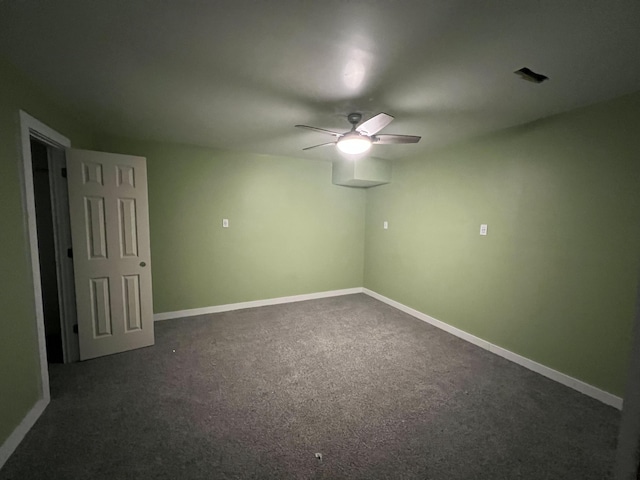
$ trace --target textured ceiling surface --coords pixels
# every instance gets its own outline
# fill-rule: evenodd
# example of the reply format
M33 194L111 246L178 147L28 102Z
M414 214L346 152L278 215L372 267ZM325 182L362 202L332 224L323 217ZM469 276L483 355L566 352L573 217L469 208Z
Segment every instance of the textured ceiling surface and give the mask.
M374 145L371 155L387 159L399 158L634 91L640 90L640 0L490 0L481 2L454 0L232 0L112 0L0 1L0 54L44 89L93 124L95 128L108 133L269 154L332 160L340 154L332 147L303 152L301 148L331 140L322 134L293 128L300 123L341 131L349 130L346 114L361 111L365 119L381 111L397 117L382 133L421 135L419 145ZM540 85L524 81L512 72L526 66L551 78Z

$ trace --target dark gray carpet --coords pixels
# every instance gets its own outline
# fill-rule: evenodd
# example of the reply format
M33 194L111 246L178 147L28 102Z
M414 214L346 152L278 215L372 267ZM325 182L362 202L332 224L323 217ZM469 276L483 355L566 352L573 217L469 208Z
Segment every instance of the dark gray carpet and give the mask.
M618 411L454 337L364 295L344 296L156 323L156 346L72 365L53 365L50 370L53 401L0 473L0 479L441 479L537 479L606 479L613 460L619 415Z

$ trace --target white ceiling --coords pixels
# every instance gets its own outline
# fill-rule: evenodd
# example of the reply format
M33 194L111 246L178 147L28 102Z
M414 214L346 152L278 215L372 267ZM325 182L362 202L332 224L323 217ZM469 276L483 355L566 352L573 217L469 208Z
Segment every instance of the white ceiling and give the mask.
M383 111L397 119L381 132L423 136L419 145L374 145L374 156L391 160L640 89L640 0L419 0L215 0L57 0L0 1L0 54L99 129L113 134L280 155L331 160L339 155L334 147L302 152L301 148L331 140L321 134L293 128L299 123L342 131L348 130L347 113L362 112L366 118ZM551 78L541 85L524 81L511 72L526 66Z

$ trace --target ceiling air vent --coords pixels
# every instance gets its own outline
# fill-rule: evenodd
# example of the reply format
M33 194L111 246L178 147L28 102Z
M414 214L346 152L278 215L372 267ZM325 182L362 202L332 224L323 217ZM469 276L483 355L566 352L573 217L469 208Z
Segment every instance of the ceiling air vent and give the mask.
M518 75L523 79L535 83L539 84L548 79L548 77L544 75L535 72L526 67L525 67L513 72Z

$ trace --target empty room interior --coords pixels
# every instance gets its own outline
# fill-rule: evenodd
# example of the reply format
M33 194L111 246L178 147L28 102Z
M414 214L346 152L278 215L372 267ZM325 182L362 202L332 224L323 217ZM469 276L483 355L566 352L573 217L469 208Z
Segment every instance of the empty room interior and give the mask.
M637 0L540 2L404 0L87 1L37 2L0 2L0 440L0 479L202 478L211 479L637 479L640 441L640 333L636 329L640 241L640 4Z

